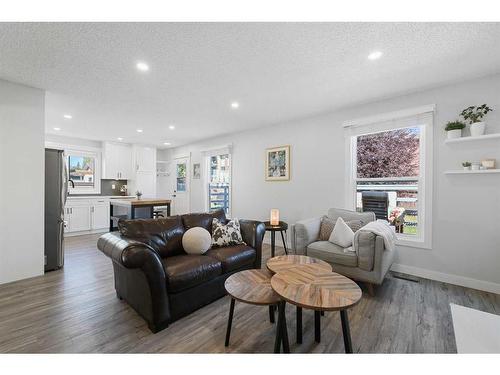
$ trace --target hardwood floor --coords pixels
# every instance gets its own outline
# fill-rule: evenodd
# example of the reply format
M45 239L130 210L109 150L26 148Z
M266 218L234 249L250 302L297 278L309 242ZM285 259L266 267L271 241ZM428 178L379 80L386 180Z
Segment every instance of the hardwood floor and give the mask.
M142 319L123 301L117 299L114 291L111 261L96 249L97 235L66 238L66 263L63 270L51 272L43 276L0 286L0 353L58 353L95 352L118 353L141 352L170 353L179 352L222 353L226 352L269 353L273 351L275 326L269 322L268 308L236 302L230 346L225 349L224 342L230 299L225 297L172 324L166 329L156 334L151 333ZM455 353L456 349L449 304L451 302L500 315L500 296L493 294L422 279L417 283L389 277L371 298L365 288L361 301L349 311L354 353ZM303 310L303 344L295 345L295 308L287 306L287 317L291 353L344 353L339 312L327 312L322 319L321 344L314 343L313 311ZM267 244L264 250L265 260L271 255Z

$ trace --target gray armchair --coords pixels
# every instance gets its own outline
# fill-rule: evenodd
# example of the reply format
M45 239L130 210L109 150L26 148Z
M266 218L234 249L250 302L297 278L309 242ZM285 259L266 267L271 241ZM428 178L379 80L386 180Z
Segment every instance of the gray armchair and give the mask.
M373 295L373 284L381 285L393 262L394 251L387 251L384 246L383 238L369 232L362 232L358 237L357 252L344 252L343 248L328 241L318 241L321 221L321 216L310 219L299 221L291 226L292 240L292 246L296 254L306 255L323 260L331 264L334 271L352 279L367 283L369 293ZM331 208L326 215L334 220L341 216L345 221L360 220L366 223L376 220L374 212L366 212L360 213L353 211Z

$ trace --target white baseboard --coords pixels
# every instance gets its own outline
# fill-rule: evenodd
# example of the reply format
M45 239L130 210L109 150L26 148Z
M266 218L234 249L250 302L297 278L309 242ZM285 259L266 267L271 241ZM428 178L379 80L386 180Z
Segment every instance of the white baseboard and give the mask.
M411 266L399 264L393 264L391 268L392 271L404 273L411 275L433 280L470 288L498 294L500 294L500 284L456 275L443 273Z
M85 235L92 234L104 233L109 232L109 228L101 228L103 229L99 229L84 231L74 232L64 233L64 237L69 237Z

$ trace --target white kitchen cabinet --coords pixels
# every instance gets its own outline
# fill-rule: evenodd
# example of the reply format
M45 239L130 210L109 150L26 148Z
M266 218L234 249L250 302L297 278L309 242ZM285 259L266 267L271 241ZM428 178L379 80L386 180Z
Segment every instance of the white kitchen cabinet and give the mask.
M108 142L104 142L103 147L103 178L105 179L126 180L131 178L132 174L132 149L131 145Z
M66 232L70 233L72 232L87 231L91 229L91 210L90 205L86 202L72 202L66 205L66 213L65 217L66 225Z
M141 191L144 197L156 197L156 148L151 146L133 145L133 160L134 170L132 176L128 182L129 192L133 194L137 191Z
M97 200L95 201L91 201L91 229L93 230L104 229L109 228L110 221L110 217L109 200Z
M75 235L76 234L84 234L100 232L107 230L109 227L110 213L109 206L109 198L84 199L78 198L76 199L68 199L65 209L65 220L66 224L65 229L65 234Z
M156 148L147 146L134 145L134 150L135 172L149 172L156 173Z

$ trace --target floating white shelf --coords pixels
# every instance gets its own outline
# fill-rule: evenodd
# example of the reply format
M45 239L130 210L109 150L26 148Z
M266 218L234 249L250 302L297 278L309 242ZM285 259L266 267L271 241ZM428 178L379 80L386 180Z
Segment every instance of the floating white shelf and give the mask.
M500 173L500 169L487 169L485 170L448 170L443 173L447 174L489 174Z
M497 133L493 134L488 134L480 136L474 136L476 137L471 136L456 138L451 139L447 139L446 138L445 143L458 143L462 142L475 141L491 139L496 139L496 138L500 139L500 133Z

